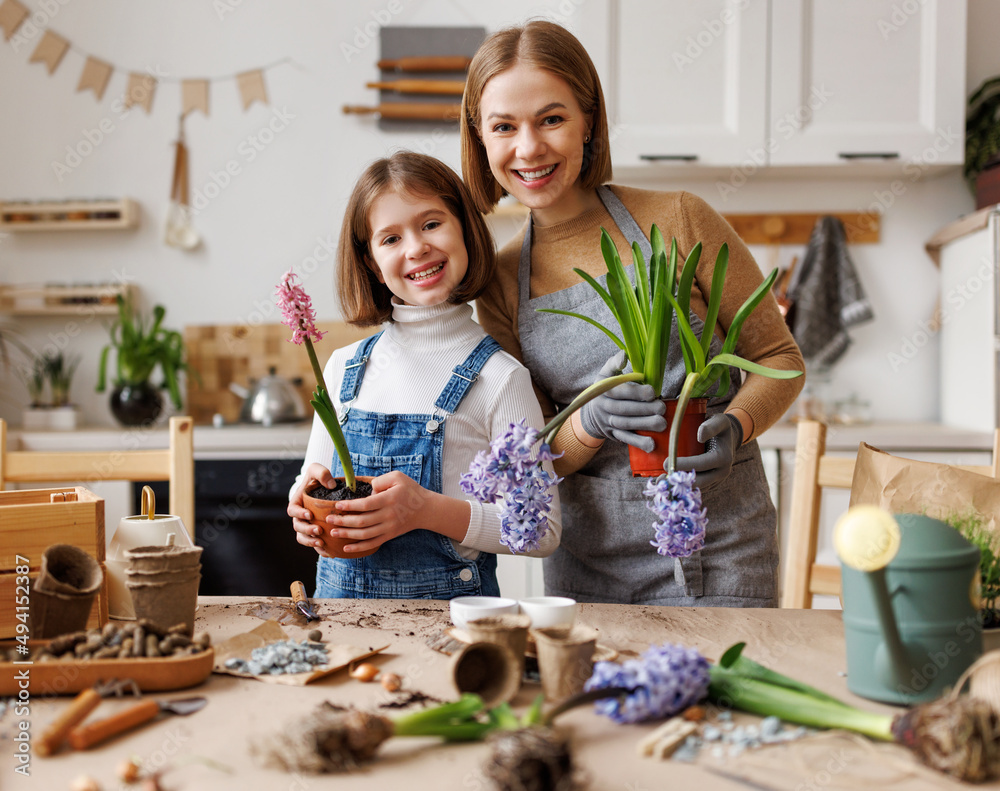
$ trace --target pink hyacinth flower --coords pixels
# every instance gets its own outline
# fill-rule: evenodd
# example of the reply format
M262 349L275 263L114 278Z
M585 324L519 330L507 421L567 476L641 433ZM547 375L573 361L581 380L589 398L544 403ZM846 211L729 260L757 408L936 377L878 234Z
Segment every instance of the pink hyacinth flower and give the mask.
M310 298L299 282L298 276L290 269L282 278L276 290L277 303L282 313L282 322L293 330L293 336L289 340L299 346L307 340L320 341L325 333L318 330L315 325L315 313Z

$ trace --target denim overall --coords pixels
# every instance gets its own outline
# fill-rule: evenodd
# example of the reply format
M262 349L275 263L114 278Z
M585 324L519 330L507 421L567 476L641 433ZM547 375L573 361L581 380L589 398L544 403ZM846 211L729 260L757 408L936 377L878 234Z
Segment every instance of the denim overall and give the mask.
M426 489L440 493L442 489L444 431L448 415L453 413L477 378L484 364L501 346L488 335L453 372L436 401L434 414L386 414L350 408L351 402L357 397L372 347L382 333L364 340L346 367L340 393L342 426L356 475L378 476L398 469ZM318 558L315 598L350 598L447 599L467 595L499 595L495 554L482 551L474 561L458 555L450 538L434 531L415 529L382 544L373 555L356 559ZM336 453L329 468L335 476L344 474Z
M777 565L776 518L756 440L737 448L731 473L725 481L701 492L709 520L704 550L675 561L658 555L651 545L654 518L643 492L647 479L631 477L627 444L607 440L593 458L576 473L567 475L559 487L564 528L559 549L544 561L545 593L573 597L581 601L639 603L659 605L776 606L776 573ZM529 222L520 253L518 322L523 359L535 382L559 405L565 405L592 382L616 348L597 330L582 328L579 321L536 311L543 307L579 312L611 328L617 324L599 295L585 282L536 298L530 298L531 226ZM619 198L605 186L597 193L628 243L638 243L648 262L651 252L650 243ZM664 397L676 399L686 374L674 321L663 388ZM741 384L740 371L731 368L731 388L725 399L709 399L709 415L723 411ZM704 324L697 315L690 313L691 327L700 338ZM722 350L718 337L711 340L712 355ZM596 279L606 287L606 274Z

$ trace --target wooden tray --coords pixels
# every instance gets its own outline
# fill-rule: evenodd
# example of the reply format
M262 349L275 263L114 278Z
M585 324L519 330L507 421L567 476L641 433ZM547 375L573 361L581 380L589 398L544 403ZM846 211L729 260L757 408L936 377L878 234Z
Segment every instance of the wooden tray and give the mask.
M210 648L206 651L189 656L159 658L109 659L35 662L31 664L0 662L0 696L16 696L19 691L19 673L27 670L29 682L28 690L33 695L75 694L102 681L132 679L142 692L167 691L194 686L203 682L212 672L215 654L214 649Z

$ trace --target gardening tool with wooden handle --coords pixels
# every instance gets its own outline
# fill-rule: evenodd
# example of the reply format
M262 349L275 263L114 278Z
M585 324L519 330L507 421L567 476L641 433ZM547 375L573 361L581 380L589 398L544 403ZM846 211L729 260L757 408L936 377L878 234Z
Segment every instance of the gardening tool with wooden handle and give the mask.
M465 71L471 62L471 58L467 56L415 56L395 59L385 59L378 61L378 69L385 71L414 72L449 71Z
M403 94L419 94L462 95L465 87L465 82L461 80L435 80L402 79L393 81L370 82L366 84L368 88L391 91Z
M301 581L296 581L291 584L291 591L293 602L300 612L305 616L308 621L320 619L314 608L309 601L306 595L304 585Z
M61 715L55 719L43 733L34 747L35 753L41 756L48 756L57 751L66 739L71 729L85 719L97 706L103 697L113 694L121 695L129 689L138 696L140 688L131 680L123 680L111 679L79 693Z
M344 114L378 114L382 119L405 120L458 120L461 115L461 105L457 103L453 104L423 103L382 103L374 107L354 106L344 106L342 110Z
M181 715L187 715L198 711L208 703L203 696L169 701L145 700L112 716L87 725L75 727L68 733L69 742L74 749L81 750L90 748L120 733L149 721L158 715L161 711Z

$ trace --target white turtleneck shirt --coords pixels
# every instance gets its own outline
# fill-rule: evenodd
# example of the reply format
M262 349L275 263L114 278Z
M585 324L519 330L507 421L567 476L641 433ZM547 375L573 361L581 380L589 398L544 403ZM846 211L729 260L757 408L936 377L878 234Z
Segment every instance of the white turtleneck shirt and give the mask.
M432 307L402 305L394 301L393 318L372 349L356 399L351 404L351 408L387 414L434 414L434 405L455 367L464 361L486 335L485 331L472 319L472 306L443 303ZM482 504L460 491L459 480L479 451L488 451L492 439L507 430L510 423L526 420L526 425L540 429L544 421L526 368L506 352L497 351L489 358L454 414L444 419L442 494L470 502L471 514L464 541L453 543L461 556L473 560L480 551L509 554L509 549L501 543L499 505ZM329 468L336 450L321 420L314 419L303 466L292 493L302 484L307 466L315 461ZM339 415L342 411L340 392L345 365L354 357L360 342L335 350L325 367L324 377ZM550 528L531 557L544 557L552 553L560 542L561 524L558 494L554 486L552 508L548 518ZM551 462L544 465L551 474Z

